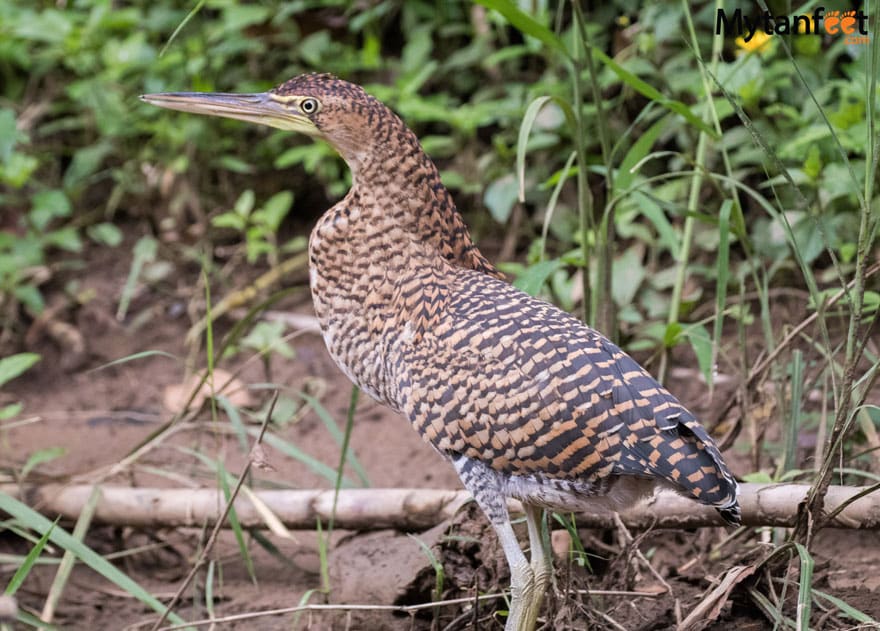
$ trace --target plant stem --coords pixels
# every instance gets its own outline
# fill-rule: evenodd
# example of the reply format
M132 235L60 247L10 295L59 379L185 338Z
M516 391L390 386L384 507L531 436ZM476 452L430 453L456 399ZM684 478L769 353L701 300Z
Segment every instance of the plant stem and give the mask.
M593 293L591 309L596 327L607 335L613 341L616 337L615 307L611 290L613 262L614 224L614 205L606 205L607 211L603 216L596 237L596 245L600 254L596 262L596 289ZM599 139L605 173L606 195L611 195L614 190L614 171L611 164L611 142L601 93L592 53L592 47L580 3L572 1L578 31L583 44L592 98L596 108L596 128ZM581 138L577 138L576 142L581 143Z
M583 320L588 324L595 322L595 314L592 309L592 294L590 278L590 263L591 257L590 236L594 229L593 212L593 198L589 186L587 175L588 164L584 141L586 133L582 110L583 98L583 91L580 78L582 67L580 63L578 37L574 39L571 69L573 93L573 108L576 124L574 141L577 155L578 170L577 176L579 229L583 262L582 284L583 296Z

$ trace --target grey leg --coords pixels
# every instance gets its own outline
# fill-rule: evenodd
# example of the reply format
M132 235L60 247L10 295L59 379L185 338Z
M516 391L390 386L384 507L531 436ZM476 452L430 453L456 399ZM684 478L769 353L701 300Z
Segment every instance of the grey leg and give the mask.
M535 578L534 573L517 540L510 521L505 498L502 494L497 473L482 463L462 456L454 456L453 462L465 486L473 496L495 529L510 568L511 576L511 601L505 631L533 631L537 614L531 615L530 610L535 599Z

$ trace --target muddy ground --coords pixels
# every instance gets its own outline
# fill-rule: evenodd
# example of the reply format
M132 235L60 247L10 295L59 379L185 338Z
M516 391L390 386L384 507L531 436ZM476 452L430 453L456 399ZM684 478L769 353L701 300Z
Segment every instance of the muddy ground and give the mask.
M79 304L58 309L57 319L75 326L86 347L75 350L44 327L31 330L27 348L44 356L35 368L0 392L0 404L21 400L28 423L0 432L0 476L14 482L28 458L37 451L63 446L64 454L34 468L27 480L93 480L103 468L122 459L173 416L167 405L171 389L184 383L188 348L184 345L192 302L201 303L197 269L191 266L137 292L124 321L115 317L130 264L130 247L92 252L84 270L75 271ZM763 549L759 537L742 537L715 549L729 534L720 528L695 531L635 533L635 546L621 546L619 533L584 530L581 534L591 560L590 571L557 557L556 596L550 599L544 629L588 628L669 629L689 613L724 570L757 559ZM317 533L300 531L293 542L262 533L277 550L274 554L250 539L256 581L250 578L233 536L225 531L214 551L213 603L206 607L204 570L175 610L188 621L291 607L322 584ZM330 594L311 593L308 603L411 604L430 602L437 579L417 541L403 533L382 531L369 533L335 532L329 554ZM357 409L351 444L373 487L460 488L455 473L400 417L362 396ZM102 554L144 548L118 561L117 565L159 598L168 600L182 582L207 535L201 530L154 530L93 526L86 542ZM504 601L479 601L409 614L380 611L314 611L263 616L214 626L226 629L502 629L503 617L492 616ZM500 551L482 516L471 506L451 522L419 536L431 545L444 564L442 599L469 597L506 588L507 574ZM232 435L217 432L208 407L202 407L197 424L155 448L110 483L170 487L187 483L215 488L214 473L183 447L222 459L233 475L241 471L246 457ZM277 383L315 395L342 426L352 387L329 358L318 335L305 331L291 338L295 359L272 358L269 368L246 352L220 363L245 384ZM827 530L816 542L815 586L876 617L880 617L880 541L877 534ZM144 606L85 567L76 566L54 619L61 629L150 628L138 624L156 619ZM332 468L339 460L339 447L313 410L272 431ZM332 488L330 480L268 446L266 451L272 470L256 471L254 486L274 484L294 488ZM680 351L668 386L696 413L709 418L726 397L723 390L709 403L687 351ZM710 628L744 630L774 628L742 591L734 593ZM36 613L41 609L56 566L40 565L18 593L21 606ZM279 311L310 316L309 296L301 291L273 308ZM226 286L213 288L217 296L247 284L255 272L230 269ZM18 536L0 531L0 553L22 554L28 549ZM727 454L737 476L750 472L746 450L740 444ZM816 628L845 628L856 624L817 611L812 619ZM46 287L50 305L65 305L61 278ZM176 356L152 355L97 370L102 365L144 351L161 351ZM250 406L257 410L269 398L265 390L252 389ZM9 563L0 566L0 584L6 584L16 568ZM217 339L230 330L235 317L218 322ZM587 589L613 592L588 597L576 592ZM305 283L305 273L294 274L287 284ZM613 591L638 591L645 595L617 594ZM196 361L204 367L204 351ZM221 411L218 423L228 423Z

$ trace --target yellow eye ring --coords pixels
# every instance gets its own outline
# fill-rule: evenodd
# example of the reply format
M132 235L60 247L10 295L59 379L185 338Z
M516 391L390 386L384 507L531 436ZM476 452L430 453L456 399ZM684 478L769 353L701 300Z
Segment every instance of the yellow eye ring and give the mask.
M317 112L320 108L320 104L318 100L311 97L309 97L302 100L300 104L300 108L303 113L307 115L311 115Z

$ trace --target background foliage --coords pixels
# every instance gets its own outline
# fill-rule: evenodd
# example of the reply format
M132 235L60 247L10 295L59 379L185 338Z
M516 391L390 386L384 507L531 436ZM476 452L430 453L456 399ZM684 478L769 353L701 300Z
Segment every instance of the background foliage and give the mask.
M183 90L257 92L304 71L330 72L359 83L398 112L423 140L482 246L527 290L577 312L643 358L664 379L671 348L682 347L697 363L711 393L720 372L743 383L736 396L744 418L770 388L778 404L765 425L739 423L726 434L749 459L753 480L798 478L827 484L835 454L846 454L846 481L880 480L877 401L872 395L880 366L874 324L880 299L871 263L877 260L879 44L854 44L828 36L758 37L751 43L715 34L717 4L610 2L586 9L577 3L379 1L375 2L209 0L186 6L169 0L34 2L3 0L0 11L0 355L26 351L25 332L46 311L48 295L78 302L77 275L95 249L131 246L131 278L146 281L237 257L257 267L275 269L302 250L310 221L344 194L350 182L346 167L328 147L290 134L151 108L137 100L141 93ZM26 354L7 366L9 379L27 369L36 357ZM815 451L798 450L797 436L820 436ZM872 33L876 33L880 7L866 2ZM218 273L209 280L223 293L236 289ZM258 344L269 348L280 333L263 331ZM790 14L786 3L772 3L771 11ZM128 287L122 287L119 310L124 316ZM827 434L836 450L823 449ZM818 389L819 401L803 394Z
M511 28L502 14L465 3L381 2L365 8L330 2L207 2L191 13L170 3L136 3L119 9L110 2L80 2L63 5L7 2L0 5L0 67L4 79L0 120L0 180L5 218L0 243L0 286L4 293L4 333L16 325L22 307L33 316L43 308L39 285L47 280L45 263L76 260L85 240L112 247L121 241L120 224L146 216L155 231L201 233L225 210L268 206L266 232L280 223L291 206L306 220L344 193L349 175L327 146L230 122L169 115L137 102L139 93L180 89L258 92L303 71L328 71L362 83L401 114L420 136L481 237L491 238L512 226L505 258L563 255L577 245L578 205L565 187L547 226L548 243L540 239L546 205L572 144L572 130L555 102L540 111L529 139L524 222L515 199L514 167L519 124L531 99L546 95L570 102L572 90L565 64L539 40ZM589 43L613 54L632 82L605 66L596 70L609 134L616 139L611 156L602 156L594 103L584 98L581 144L595 175L607 157L619 163L647 132L640 154L663 148L624 180L631 191L617 203L614 227L621 240L615 256L631 273L615 275L613 296L625 323L664 319L675 269L667 264L679 251L688 177L681 175L638 187L648 177L688 170L699 129L637 91L637 78L702 117L702 73L687 42L683 4L661 3L642 10L621 1L589 14ZM737 99L760 135L791 173L791 183L778 178L769 197L786 213L806 264L827 267L833 254L845 265L854 259L859 222L853 174L861 186L867 171L866 66L858 59L871 49L813 38L793 39L806 84L816 99L806 99L776 38L748 53L728 39L713 78ZM771 161L737 120L733 107L715 90L715 108L724 132L703 166L711 172L725 159L729 174L764 197L774 181L766 169ZM792 255L779 218L750 204L734 210L735 226L751 256L741 265L735 252L730 277L743 278L748 266L760 261L769 284L791 269ZM722 198L711 190L726 186L715 180L701 192L693 258L710 263L718 246L717 214ZM708 3L692 14L699 49L711 50L715 7ZM567 271L558 269L550 274L554 297L571 310L579 299ZM682 298L685 312L706 298L703 281L713 282L711 266L694 265L690 272L698 281ZM564 25L561 40L571 41L571 11L542 7L538 19ZM653 330L645 325L632 332L646 336ZM638 274L653 264L660 274ZM256 222L243 220L241 234Z
M805 291L807 310L819 307L876 254L876 45L848 45L841 36L756 37L750 44L714 33L718 5L666 2L642 8L621 0L583 14L579 5L530 4L526 13L510 2L378 2L363 6L333 1L244 3L216 0L185 8L169 2L134 2L120 8L109 2L83 0L70 3L0 3L0 185L0 349L21 351L23 332L45 309L45 291L59 288L74 302L85 248L113 248L138 236L130 281L161 258L157 278L179 265L203 264L202 253L228 258L228 244L242 242L247 263L275 266L290 253L304 249L307 225L347 189L350 177L342 161L323 143L228 121L170 114L139 102L140 93L177 90L260 91L303 71L331 72L363 84L410 123L437 162L479 241L528 292L544 295L584 317L633 351L652 351L662 379L669 347L688 343L711 389L714 371L739 371L756 360L741 341L758 335L766 349L775 348L783 332L773 320L772 294L779 287ZM861 275L858 310L873 319L880 299ZM843 319L830 319L820 332L826 347L847 328ZM827 371L815 352L806 361L815 384ZM773 372L781 393L788 389L788 364ZM864 426L878 421L874 409L865 409ZM847 348L853 347L862 331L849 330ZM118 315L124 315L128 293L123 289Z

